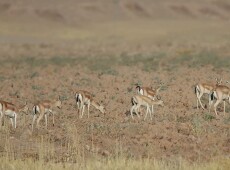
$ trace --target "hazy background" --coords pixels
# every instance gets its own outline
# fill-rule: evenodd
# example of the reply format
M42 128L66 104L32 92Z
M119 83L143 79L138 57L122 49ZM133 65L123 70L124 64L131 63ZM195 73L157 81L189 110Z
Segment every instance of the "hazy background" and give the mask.
M1 57L10 56L34 56L39 57L58 56L103 55L129 53L133 54L138 53L149 53L157 51L171 52L192 50L196 48L208 50L218 50L225 55L230 53L228 49L230 36L229 30L230 22L230 3L226 0L194 0L192 1L182 0L101 0L22 0L18 1L10 0L0 0L0 43Z

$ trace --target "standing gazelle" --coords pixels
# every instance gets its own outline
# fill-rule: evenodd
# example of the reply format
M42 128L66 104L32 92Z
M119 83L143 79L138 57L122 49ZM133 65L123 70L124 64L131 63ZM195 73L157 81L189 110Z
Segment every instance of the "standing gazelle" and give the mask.
M16 128L17 120L17 114L21 112L28 112L29 109L26 102L24 106L18 107L11 103L4 101L1 100L0 103L0 117L2 125L4 124L4 116L8 116L9 117L11 121L12 127Z
M78 108L79 117L82 118L84 114L85 105L87 105L88 113L88 119L89 117L89 111L90 105L94 106L97 109L102 113L104 114L105 112L105 108L97 103L93 100L92 94L87 91L83 90L78 90L80 91L76 92L75 97Z
M153 100L155 100L155 98L160 99L158 95L160 90L162 87L162 83L159 85L161 86L156 89L153 89L149 87L142 87L138 85L136 86L137 94L146 96L152 99ZM153 107L152 105L152 109L153 111Z
M76 92L75 95L76 102L78 111L78 113L81 113L81 110L84 104L83 98L84 96L88 96L91 97L91 93L87 92L89 91L82 90L80 90Z
M210 104L211 106L215 97L217 99L215 104L214 105L214 110L216 114L217 115L218 115L217 113L217 109L216 109L220 102L223 101L224 101L224 116L225 114L225 100L227 100L230 105L230 88L224 85L221 85L217 86L214 90L211 95L211 104Z
M135 96L131 98L132 107L131 107L130 111L132 119L134 119L133 116L133 111L135 111L135 112L138 116L140 119L140 116L138 112L138 111L140 107L141 106L145 106L147 107L146 114L144 120L147 118L148 113L150 113L150 116L151 120L152 120L153 106L151 111L150 109L150 106L157 105L163 106L164 104L162 100L153 100L150 98L146 96L140 95L135 95Z
M197 99L197 110L199 106L199 102L203 110L204 109L205 109L202 103L201 102L201 98L204 94L208 94L209 96L209 111L210 113L211 99L211 94L217 86L218 86L222 83L222 79L221 79L218 81L217 77L216 80L216 84L202 83L200 83L195 86L195 92Z
M49 113L51 113L53 117L53 127L54 125L54 113L53 109L57 107L57 108L61 109L62 101L61 103L60 97L60 95L58 99L59 100L53 101L46 100L39 102L33 106L32 111L33 116L32 127L32 131L33 129L34 123L37 117L37 114L40 114L37 120L37 127L39 127L39 123L41 119L42 119L44 115L45 116L45 120L46 128L47 129L48 118L47 117Z

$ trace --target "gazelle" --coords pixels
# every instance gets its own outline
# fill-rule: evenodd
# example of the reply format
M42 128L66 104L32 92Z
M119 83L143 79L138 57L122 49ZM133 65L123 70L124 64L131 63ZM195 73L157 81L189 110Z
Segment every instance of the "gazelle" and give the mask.
M87 91L83 90L79 90L81 91L76 92L75 97L78 108L79 117L82 118L84 114L84 110L86 105L87 105L88 113L88 119L89 117L89 111L90 105L94 106L97 109L102 113L104 114L105 112L105 108L94 101L91 93Z
M218 85L212 93L211 96L211 104L210 104L211 106L215 97L217 99L214 105L214 110L216 114L217 115L218 115L216 109L220 102L223 101L224 101L224 116L225 114L225 101L226 99L229 103L230 105L230 88L224 85L219 85L219 87Z
M83 102L84 104L83 100L83 96L92 96L90 95L92 94L87 91L83 90L79 90L79 91L75 93L75 97L78 110L78 113L81 112L82 106L83 108Z
M33 116L32 127L32 131L33 129L34 123L36 119L38 114L40 114L37 120L37 127L39 127L39 123L41 119L42 119L44 115L45 116L45 120L46 128L47 130L48 117L47 117L49 113L51 113L53 117L53 127L54 125L54 113L53 109L57 107L57 108L61 109L62 101L60 99L60 95L59 97L56 101L52 101L46 100L39 102L33 106L32 111Z
M134 119L133 116L133 112L134 110L140 119L140 116L138 112L138 111L140 107L141 106L145 106L147 107L146 114L144 120L147 118L148 113L150 113L150 116L151 120L152 120L153 106L151 111L150 109L150 106L157 105L163 106L164 104L162 100L153 100L150 98L146 96L140 95L135 95L135 96L131 98L132 107L131 107L130 111L132 119Z
M158 96L159 92L162 87L162 83L159 85L161 86L156 89L153 89L149 87L142 87L139 85L136 86L137 94L146 96L152 99L153 100L155 100L155 98L160 99ZM152 105L152 109L153 111L153 107Z
M4 122L4 116L8 116L9 117L11 121L12 127L16 128L17 116L18 113L23 112L27 113L29 109L27 105L27 103L24 103L26 104L20 107L18 107L11 103L4 101L1 100L0 103L0 114L1 114L0 116L2 124L3 126Z
M218 80L216 77L216 84L202 83L197 84L195 87L195 92L197 99L197 108L198 110L199 104L201 105L202 109L205 109L201 101L201 98L204 94L208 94L209 96L209 111L210 113L211 99L211 94L217 86L218 86L222 83L222 79Z

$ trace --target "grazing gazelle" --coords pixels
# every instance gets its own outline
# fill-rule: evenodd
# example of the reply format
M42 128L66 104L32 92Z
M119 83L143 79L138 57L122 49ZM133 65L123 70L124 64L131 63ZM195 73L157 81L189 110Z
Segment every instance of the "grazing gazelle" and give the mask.
M37 117L37 114L40 114L37 120L37 127L39 127L39 123L41 119L42 119L44 115L45 117L45 121L46 127L47 129L47 124L48 122L47 117L49 113L51 113L53 117L53 127L54 125L54 113L53 109L57 107L57 108L61 109L62 101L61 103L60 97L60 95L58 99L59 100L53 101L46 100L39 102L33 106L32 111L33 116L32 127L32 131L33 129L34 123Z
M222 79L218 80L216 77L216 84L202 83L197 84L195 87L195 92L197 99L197 110L199 106L199 102L203 110L204 109L205 109L202 103L201 102L201 98L204 94L208 94L209 96L209 111L210 113L211 99L211 94L214 90L217 87L222 83Z
M8 116L10 118L12 126L15 128L16 128L17 114L21 112L23 112L27 113L29 109L27 105L27 103L24 103L26 104L20 107L18 107L11 103L4 101L1 100L0 103L0 118L3 126L4 122L4 116Z
M153 89L149 87L142 87L138 85L136 86L137 94L146 96L152 99L153 100L155 100L156 97L158 100L160 99L158 95L160 90L162 87L162 83L159 85L161 86L156 89ZM153 107L152 105L152 109L153 111Z
M81 91L76 92L75 97L78 108L79 117L82 118L84 114L85 105L87 105L88 111L88 119L89 117L89 111L90 105L94 106L97 109L102 113L104 114L105 112L105 108L94 101L91 93L88 92L83 90L79 90Z
M145 106L147 107L146 114L144 120L147 118L148 112L150 113L150 117L152 121L152 119L153 107L151 111L150 109L150 106L157 105L163 106L164 104L162 100L153 100L150 98L146 96L140 95L135 95L135 96L131 98L132 107L131 107L130 111L132 119L134 119L133 116L133 112L134 110L140 119L140 116L138 112L138 111L140 107L141 106Z
M218 115L216 109L220 102L223 101L224 101L224 116L225 114L225 101L226 99L229 103L230 105L230 88L224 85L218 85L214 90L211 95L211 104L210 104L211 106L215 97L217 99L214 105L214 110L216 114L217 115Z

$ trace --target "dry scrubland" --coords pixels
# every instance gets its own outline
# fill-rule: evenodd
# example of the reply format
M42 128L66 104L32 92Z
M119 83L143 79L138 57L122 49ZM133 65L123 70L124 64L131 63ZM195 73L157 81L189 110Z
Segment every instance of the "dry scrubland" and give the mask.
M22 0L17 2L0 0L0 61L1 99L20 105L27 101L31 107L37 100L54 99L60 94L64 107L55 114L55 126L48 125L48 131L44 127L44 121L41 122L41 129L36 129L32 134L31 127L32 118L31 114L18 114L18 129L12 129L9 120L5 118L5 126L0 128L0 169L155 169L230 169L230 108L227 104L226 116L222 114L222 104L219 108L219 116L215 117L213 110L209 115L208 110L195 109L196 101L194 91L194 85L198 82L214 82L216 77L221 77L225 80L230 80L230 52L229 48L230 40L229 28L230 24L230 3L224 0L218 1L207 0L187 2L181 0L167 1L123 1L76 1L70 0L65 2L49 0L33 1ZM135 93L135 84L139 83L145 86L159 87L160 82L164 83L160 94L165 103L164 108L156 107L153 121L147 120L132 120L129 111L131 104L130 99ZM93 93L95 100L105 106L107 111L104 115L91 107L89 120L86 115L79 120L74 97L74 91L84 89ZM203 103L208 103L204 96Z

